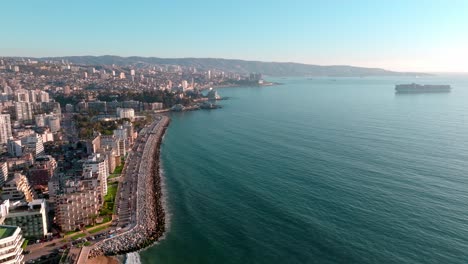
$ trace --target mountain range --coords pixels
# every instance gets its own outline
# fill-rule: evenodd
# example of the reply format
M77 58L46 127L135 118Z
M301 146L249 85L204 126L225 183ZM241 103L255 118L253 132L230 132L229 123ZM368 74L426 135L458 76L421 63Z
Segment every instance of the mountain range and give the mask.
M341 65L323 66L289 62L273 62L251 61L232 59L208 58L169 58L147 57L139 57L135 56L129 57L125 57L106 55L104 56L78 56L52 57L34 58L41 60L66 60L71 63L77 64L96 65L109 65L113 64L121 66L131 65L136 67L140 66L156 64L161 65L178 65L188 67L194 67L201 71L216 69L221 71L230 72L234 72L242 74L247 74L252 72L261 73L268 76L325 76L348 77L357 76L391 76L414 75L428 75L424 73L391 71L379 68L370 68Z

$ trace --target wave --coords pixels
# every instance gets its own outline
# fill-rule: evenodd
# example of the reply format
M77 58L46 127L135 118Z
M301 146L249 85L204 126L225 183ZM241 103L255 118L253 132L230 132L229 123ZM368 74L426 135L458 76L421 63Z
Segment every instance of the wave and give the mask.
M160 167L159 165L160 180L162 196L162 200L161 203L165 213L165 231L163 235L159 240L159 241L164 240L165 237L167 233L170 229L172 215L171 214L168 207L168 192L166 183L165 172L163 167L164 165L162 160L160 156Z
M142 264L140 256L138 252L130 252L132 253L127 253L126 258L125 264Z

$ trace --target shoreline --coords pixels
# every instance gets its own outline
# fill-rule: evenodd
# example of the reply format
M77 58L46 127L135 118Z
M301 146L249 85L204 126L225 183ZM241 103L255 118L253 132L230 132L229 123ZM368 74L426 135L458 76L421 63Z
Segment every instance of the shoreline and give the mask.
M206 90L210 88L216 89L223 88L233 88L240 87L238 88L247 87L264 87L275 86L284 85L284 83L272 82L266 82L268 83L260 84L228 84L220 85L206 86L202 88L199 89L202 90Z
M147 140L144 145L145 151L141 159L149 159L144 163L140 163L140 170L143 170L143 176L139 173L138 187L142 190L137 197L137 210L136 208L137 221L134 226L128 230L113 237L108 238L93 246L88 258L95 258L99 256L110 256L123 255L132 252L137 252L152 245L159 240L163 236L166 229L166 214L163 203L162 178L160 167L160 149L166 130L170 123L170 119L166 116L162 116L161 120L155 125L153 123L153 129L147 132Z

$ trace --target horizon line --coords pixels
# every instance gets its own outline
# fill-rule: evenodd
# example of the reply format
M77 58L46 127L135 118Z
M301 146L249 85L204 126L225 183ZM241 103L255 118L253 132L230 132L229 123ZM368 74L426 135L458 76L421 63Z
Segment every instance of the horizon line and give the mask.
M149 56L135 55L127 56L117 55L106 54L102 55L72 55L50 56L5 56L1 55L0 58L29 58L40 59L51 58L74 57L114 57L127 58L138 57L142 58L171 59L202 59L225 60L229 60L249 62L271 63L294 64L306 65L310 66L331 67L338 67L342 66L349 67L353 67L369 69L380 69L382 70L400 73L437 73L464 74L468 74L468 71L430 71L408 70L395 70L382 67L374 66L371 67L367 66L359 66L351 64L316 64L300 62L288 61L271 61L251 59L240 59L216 57L194 57L190 56L186 57L169 57Z

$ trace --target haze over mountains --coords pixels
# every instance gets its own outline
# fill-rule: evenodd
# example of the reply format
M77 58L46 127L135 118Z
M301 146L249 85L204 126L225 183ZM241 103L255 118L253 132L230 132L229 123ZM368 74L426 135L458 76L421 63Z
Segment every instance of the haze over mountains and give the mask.
M251 61L232 59L206 58L168 58L146 57L139 57L135 56L129 57L125 57L107 55L103 56L72 56L35 58L41 60L67 60L71 63L77 64L106 65L114 64L122 66L127 65L142 66L150 64L173 65L179 65L189 67L194 67L202 71L204 70L215 69L228 72L235 72L245 74L256 72L269 76L344 76L391 76L414 75L426 75L425 73L405 72L399 72L391 71L379 68L370 68L341 65L324 66L285 62L271 62Z

